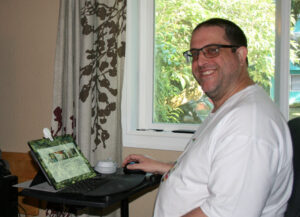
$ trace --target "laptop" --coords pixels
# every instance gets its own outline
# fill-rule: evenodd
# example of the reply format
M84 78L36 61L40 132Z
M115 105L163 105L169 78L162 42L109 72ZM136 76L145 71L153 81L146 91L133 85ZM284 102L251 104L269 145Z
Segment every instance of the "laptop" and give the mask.
M145 175L139 174L131 174L117 173L109 175L102 175L95 172L93 168L77 146L72 136L70 135L66 135L55 137L53 141L45 138L28 142L33 157L39 166L48 183L54 187L57 193L97 197L105 196L130 190L143 182Z

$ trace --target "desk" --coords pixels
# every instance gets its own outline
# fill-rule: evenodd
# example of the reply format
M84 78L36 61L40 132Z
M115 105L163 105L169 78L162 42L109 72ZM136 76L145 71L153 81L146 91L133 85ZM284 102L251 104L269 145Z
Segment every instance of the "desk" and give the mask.
M121 202L121 217L128 217L129 215L128 202L129 204L129 197L139 193L146 192L154 189L159 185L161 176L157 175L152 175L151 177L147 177L141 184L135 187L128 191L106 196L100 197L92 197L79 199L75 199L71 196L63 195L57 193L41 191L37 190L29 189L24 189L18 193L19 195L32 197L37 199L44 200L50 202L81 207L85 207L104 208L108 207L116 203Z

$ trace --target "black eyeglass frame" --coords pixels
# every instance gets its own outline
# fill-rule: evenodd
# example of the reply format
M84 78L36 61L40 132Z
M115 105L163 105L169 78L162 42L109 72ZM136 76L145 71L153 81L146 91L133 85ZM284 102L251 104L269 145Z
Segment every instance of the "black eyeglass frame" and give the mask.
M241 47L241 45L232 45L216 44L209 44L203 47L198 49L196 48L191 49L187 51L183 52L183 56L186 58L187 62L193 62L188 60L191 58L193 58L193 54L192 56L191 52L196 51L197 51L197 60L199 56L201 51L202 51L204 56L207 58L213 58L219 56L219 52L217 52L217 54L213 56L205 56L208 54L204 52L204 49L208 47L215 46L219 49L220 48L236 48L231 50L233 51L231 52L235 52L237 48Z

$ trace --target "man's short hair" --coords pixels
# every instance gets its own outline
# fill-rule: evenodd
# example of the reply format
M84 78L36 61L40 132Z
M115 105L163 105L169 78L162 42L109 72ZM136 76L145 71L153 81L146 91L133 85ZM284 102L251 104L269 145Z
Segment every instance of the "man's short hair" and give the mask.
M208 20L207 20L197 25L193 31L193 33L197 30L201 28L201 27L216 26L223 28L225 31L225 36L226 36L228 41L233 45L243 46L247 47L247 39L244 33L240 27L234 23L228 20L220 18L213 18Z

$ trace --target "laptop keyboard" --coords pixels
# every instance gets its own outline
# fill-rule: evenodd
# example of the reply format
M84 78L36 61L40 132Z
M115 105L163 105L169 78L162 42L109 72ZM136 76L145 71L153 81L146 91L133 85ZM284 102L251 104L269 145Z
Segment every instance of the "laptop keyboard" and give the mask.
M71 196L88 198L92 197L96 197L98 198L102 197L106 200L108 199L106 196L127 191L137 186L142 183L145 178L145 175L139 174L130 174L126 175L120 174L112 174L114 175L99 176L78 182L59 191L57 193L64 195Z
M92 191L105 183L107 183L109 180L106 179L93 178L89 179L83 180L65 188L59 191L59 193L63 193L78 194L84 194L87 192Z

